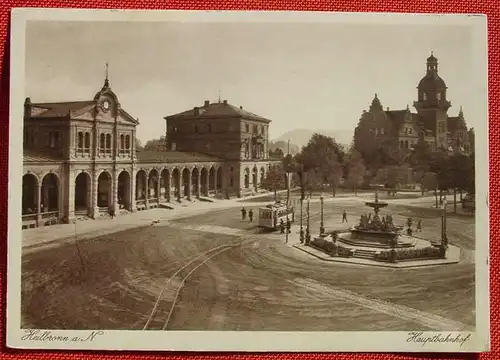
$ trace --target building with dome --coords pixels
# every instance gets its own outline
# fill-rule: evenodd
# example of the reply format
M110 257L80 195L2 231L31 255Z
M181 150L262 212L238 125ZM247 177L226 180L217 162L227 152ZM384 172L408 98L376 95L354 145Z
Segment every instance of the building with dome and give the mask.
M363 152L369 153L381 147L394 150L410 151L420 141L425 142L431 151L460 152L466 154L473 152L469 139L469 135L463 111L461 106L456 116L449 116L448 111L452 105L447 96L447 87L444 80L438 75L438 60L432 52L426 63L426 73L417 86L417 100L412 103L416 112L411 111L409 104L405 109L399 110L384 109L376 93L368 111L364 111L356 129L354 139L356 147Z
M22 228L28 228L105 217L165 206L174 207L176 203L192 201L196 199L215 197L224 198L245 196L257 193L271 162L268 155L268 128L271 121L225 101L213 103L206 101L202 107L197 107L166 117L167 126L165 146L149 151L136 150L136 133L139 121L122 108L117 95L112 91L107 74L104 84L91 100L67 102L36 103L26 98L24 106L24 131L22 194Z

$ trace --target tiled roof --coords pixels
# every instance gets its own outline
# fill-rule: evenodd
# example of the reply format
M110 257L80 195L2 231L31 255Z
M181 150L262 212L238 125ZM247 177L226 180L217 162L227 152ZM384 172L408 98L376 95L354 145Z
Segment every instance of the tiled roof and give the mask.
M23 149L23 161L26 162L58 162L62 161L62 158L54 155L54 154L47 153L40 150Z
M44 118L65 117L69 116L71 111L76 111L81 110L86 107L96 103L93 101L77 101L73 102L66 102L44 103L33 103L31 108L35 108L48 109L40 113L32 116L32 118Z
M270 120L244 109L230 104L226 102L218 102L216 103L210 103L203 106L197 108L198 114L196 114L195 108L190 109L182 112L165 117L167 119L189 118L191 119L195 117L201 119L205 118L228 117L234 117L255 119L261 121L270 122Z
M137 151L137 157L139 162L151 162L174 163L204 162L215 162L222 161L221 159L216 157L204 154L198 153L189 152L171 151L160 151L149 150L145 151Z
M405 110L387 110L385 112L391 121L393 126L392 132L396 134L398 133L401 127L404 122L405 116L407 111Z

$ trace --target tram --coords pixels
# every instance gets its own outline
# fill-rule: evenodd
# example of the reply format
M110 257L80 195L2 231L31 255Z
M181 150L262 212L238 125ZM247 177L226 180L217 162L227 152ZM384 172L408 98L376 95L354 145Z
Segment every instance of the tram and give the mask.
M294 222L294 207L287 207L286 203L280 202L275 202L277 203L267 205L259 209L259 227L265 229L271 230L275 230L279 228L281 221L282 221L286 224L287 220Z

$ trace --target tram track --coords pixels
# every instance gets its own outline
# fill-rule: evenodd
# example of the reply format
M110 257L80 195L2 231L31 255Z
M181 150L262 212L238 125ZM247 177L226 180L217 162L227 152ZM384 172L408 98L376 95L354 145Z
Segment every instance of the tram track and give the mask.
M250 240L242 240L235 243L226 244L215 247L194 257L175 271L166 281L158 296L145 324L144 325L142 330L167 330L171 320L181 292L187 280L201 267L213 258L229 250L233 249L240 248L247 243L256 241L252 239ZM181 277L179 285L176 287L175 292L166 317L163 322L156 318L160 316L160 304L170 285L176 277L180 275L183 271L188 270L191 266L195 266L185 275ZM154 326L154 323L162 322L163 326Z

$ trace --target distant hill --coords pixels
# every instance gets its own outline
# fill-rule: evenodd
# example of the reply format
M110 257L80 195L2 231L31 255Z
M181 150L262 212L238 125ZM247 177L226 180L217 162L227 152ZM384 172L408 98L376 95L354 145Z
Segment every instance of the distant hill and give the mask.
M290 140L291 144L298 147L299 149L307 144L314 133L317 133L332 137L340 144L347 147L351 144L353 138L354 132L353 130L323 130L301 129L295 129L285 133L278 137L272 140L272 143L284 143L285 147L282 151L286 152L287 141Z

